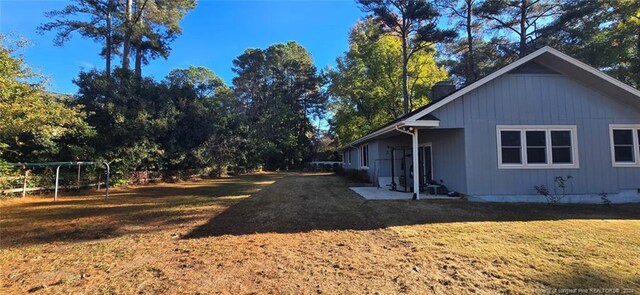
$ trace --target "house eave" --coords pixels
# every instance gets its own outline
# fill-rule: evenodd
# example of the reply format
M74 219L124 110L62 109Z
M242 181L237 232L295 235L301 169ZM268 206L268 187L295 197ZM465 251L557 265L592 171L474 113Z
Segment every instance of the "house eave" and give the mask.
M384 135L388 133L397 131L397 128L408 127L424 128L428 128L439 127L441 121L437 120L403 120L366 135L341 147L340 150L344 150L350 148L356 148L360 144L376 138L380 136Z

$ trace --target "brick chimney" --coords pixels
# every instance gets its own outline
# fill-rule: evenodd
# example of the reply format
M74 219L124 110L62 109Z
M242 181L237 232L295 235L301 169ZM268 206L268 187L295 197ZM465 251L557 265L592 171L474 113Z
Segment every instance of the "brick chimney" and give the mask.
M456 91L456 86L452 81L446 80L448 81L442 81L437 83L432 87L431 94L431 103L433 103L441 100L452 93Z

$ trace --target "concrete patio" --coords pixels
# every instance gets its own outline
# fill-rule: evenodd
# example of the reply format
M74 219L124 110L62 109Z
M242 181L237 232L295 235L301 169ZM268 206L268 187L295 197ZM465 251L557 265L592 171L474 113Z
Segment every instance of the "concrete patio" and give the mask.
M411 200L413 194L404 192L392 191L387 188L369 187L350 187L351 190L355 192L362 197L368 200ZM420 199L431 200L452 200L461 199L458 197L451 197L443 195L434 195L423 193L420 194Z

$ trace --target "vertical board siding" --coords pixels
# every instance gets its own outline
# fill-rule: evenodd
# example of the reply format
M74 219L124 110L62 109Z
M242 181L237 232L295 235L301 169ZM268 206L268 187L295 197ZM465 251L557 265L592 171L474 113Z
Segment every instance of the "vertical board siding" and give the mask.
M419 143L422 144L430 142L432 145L433 177L436 182L442 180L444 184L449 190L463 193L467 193L465 150L464 129L428 129L422 130L419 134Z
M375 170L372 166L372 170L369 171L369 175L373 182L377 184L378 177L391 177L391 156L389 153L389 147L406 146L411 146L411 137L408 135L401 134L395 136L383 139L373 141L377 146L376 154L371 154L371 159L375 161Z
M573 179L569 189L573 194L596 194L601 192L616 193L623 189L640 189L640 168L612 168L609 135L609 124L640 124L640 110L624 104L597 91L562 75L518 74L509 74L498 78L471 92L436 111L432 114L441 120L440 128L457 128L464 127L464 134L460 136L465 149L460 158L450 159L450 154L443 154L442 159L456 160L464 159L464 163L458 165L466 168L466 175L460 178L467 184L462 186L467 193L474 195L509 195L536 194L534 186L542 184L553 187L553 179L557 176L571 175ZM496 125L577 125L580 169L498 169L496 129ZM461 142L458 136L444 133L441 141ZM439 169L434 167L435 173L447 170L439 165ZM434 142L434 165L437 160L435 155L437 148ZM447 142L441 142L441 146L447 146Z
M465 168L465 157L464 130L460 128L458 129L427 129L421 130L418 136L420 145L428 143L432 143L433 167L433 176L436 181L443 180L445 185L451 190L459 192L466 193L467 187ZM389 147L411 147L411 136L402 134L384 139L376 140L369 143L370 153L371 158L370 163L369 176L375 184L377 181L378 177L391 177L391 156L389 153Z

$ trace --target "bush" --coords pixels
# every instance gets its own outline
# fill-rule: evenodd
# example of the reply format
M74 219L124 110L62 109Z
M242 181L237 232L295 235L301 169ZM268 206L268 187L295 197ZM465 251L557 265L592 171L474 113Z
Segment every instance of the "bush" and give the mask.
M342 165L336 163L336 164L333 165L332 170L335 173L342 176L346 174L346 171Z
M369 178L368 172L367 170L349 169L345 173L349 180L356 182L365 183L369 183L371 182Z
M546 198L548 204L555 204L567 196L567 183L572 180L572 176L569 175L565 177L561 176L557 176L554 180L555 187L553 193L544 185L537 185L533 187L538 193Z
M599 194L599 195L604 205L609 207L610 206L612 205L612 201L609 198L608 193L604 192L603 192Z

